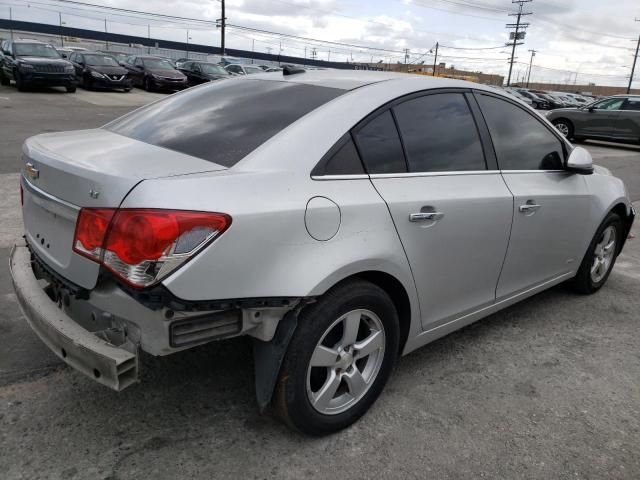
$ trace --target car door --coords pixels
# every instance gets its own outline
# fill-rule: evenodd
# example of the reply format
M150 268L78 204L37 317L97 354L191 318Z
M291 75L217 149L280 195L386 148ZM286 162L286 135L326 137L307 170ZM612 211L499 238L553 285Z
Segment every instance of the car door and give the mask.
M502 176L514 197L513 219L508 249L496 291L497 300L514 295L536 286L572 276L581 262L588 240L587 228L589 216L589 193L583 176L564 170L564 164L568 151L568 146L553 129L534 114L515 103L482 91L476 95L491 136Z
M133 63L133 67L131 71L131 77L132 75L134 85L141 87L143 85L144 73L144 66L143 59L139 57L136 57Z
M466 94L460 91L441 91L399 100L389 108L366 120L354 130L355 141L374 186L387 204L411 267L418 292L424 329L431 329L492 303L495 297L495 288L507 247L513 204L512 196L497 169L493 152L486 152L480 137L489 134L478 131Z
M194 85L198 85L203 83L206 81L202 73L202 68L199 64L195 63L194 63L192 67L191 76L192 74L192 84Z
M640 141L640 97L627 97L622 105L614 126L613 137L620 140L637 142Z
M622 105L625 99L622 97L613 97L601 101L591 105L578 111L575 116L574 126L574 133L577 135L583 135L587 137L597 137L608 138L614 135L614 125L616 122ZM574 117L572 114L572 122Z

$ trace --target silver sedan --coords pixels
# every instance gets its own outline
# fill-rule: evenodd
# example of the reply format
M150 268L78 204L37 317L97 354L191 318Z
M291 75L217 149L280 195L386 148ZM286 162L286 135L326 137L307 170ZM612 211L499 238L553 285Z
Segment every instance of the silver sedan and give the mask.
M22 189L25 242L15 247L10 258L14 286L26 318L41 339L65 362L102 384L119 391L138 381L138 351L162 356L217 340L243 335L253 337L258 405L262 411L270 404L287 424L309 434L326 434L348 426L362 416L381 393L397 357L556 284L569 281L577 292L591 294L602 288L624 244L635 214L622 181L593 164L587 150L572 146L548 121L514 98L476 84L446 79L377 72L286 69L281 73L265 73L197 87L144 107L99 129L38 135L25 141Z

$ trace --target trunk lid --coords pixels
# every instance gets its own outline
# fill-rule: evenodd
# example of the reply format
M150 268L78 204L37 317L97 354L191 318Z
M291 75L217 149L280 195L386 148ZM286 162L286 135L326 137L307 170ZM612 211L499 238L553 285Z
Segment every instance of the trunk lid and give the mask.
M101 129L38 135L27 140L23 148L25 166L23 170L23 216L26 238L35 254L57 273L79 286L89 289L94 288L99 272L98 264L73 252L73 239L77 216L81 207L118 207L131 189L145 179L165 177L226 169L214 163L148 144Z

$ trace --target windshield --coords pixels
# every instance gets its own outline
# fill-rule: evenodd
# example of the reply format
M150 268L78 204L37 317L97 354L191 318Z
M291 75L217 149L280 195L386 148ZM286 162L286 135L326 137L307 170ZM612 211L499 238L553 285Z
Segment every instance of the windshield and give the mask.
M203 73L211 74L228 75L228 72L223 68L217 65L211 64L200 64L201 69Z
M14 52L16 56L29 56L38 57L57 58L61 58L61 57L57 50L50 45L42 44L37 44L15 43L14 46Z
M170 62L164 59L143 59L143 63L146 68L155 69L167 69L171 70L174 69Z
M187 90L142 108L110 123L105 128L115 133L147 143L203 159L230 168L263 143L306 114L344 93L344 90L290 82L246 80L214 81L206 86Z
M110 56L104 55L89 55L85 54L84 57L87 65L98 66L119 66L118 62L114 58Z

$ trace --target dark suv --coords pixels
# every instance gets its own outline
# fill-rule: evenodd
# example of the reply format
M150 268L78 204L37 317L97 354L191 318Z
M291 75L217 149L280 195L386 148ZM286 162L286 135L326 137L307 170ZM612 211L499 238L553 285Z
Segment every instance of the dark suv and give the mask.
M9 86L10 80L14 80L19 91L24 91L33 86L64 86L69 94L76 91L75 69L69 61L63 59L52 45L34 40L21 40L9 41L5 40L2 44L2 54L0 58L0 84Z

